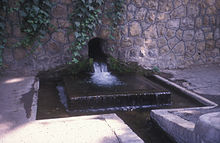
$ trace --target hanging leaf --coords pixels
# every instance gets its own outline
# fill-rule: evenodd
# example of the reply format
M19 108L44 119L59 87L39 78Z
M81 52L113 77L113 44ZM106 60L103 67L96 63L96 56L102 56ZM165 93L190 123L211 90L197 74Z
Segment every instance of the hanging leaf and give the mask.
M93 11L94 10L94 6L93 8L90 4L89 7L89 11Z
M73 56L72 62L74 63L78 63L80 61L74 57Z
M79 27L80 26L80 22L76 21L77 22L74 22L76 27Z
M77 16L79 16L81 18L83 15L80 13L78 13Z
M92 32L92 36L95 37L96 35L96 33L94 32Z
M32 26L35 32L37 29L37 24L33 24Z
M25 17L28 15L23 11L21 9L19 12L20 16Z
M32 7L35 13L38 14L38 13L40 9L40 8L34 5L33 7Z
M80 37L80 33L76 32L74 32L74 34L76 38Z
M45 33L49 31L48 28L51 27L50 20L50 16L49 12L51 11L51 7L52 3L51 4L50 0L19 0L19 15L22 17L21 22L21 31L25 33L27 35L26 36L22 41L21 39L20 44L16 44L25 47L36 47L36 43L45 35ZM31 46L33 45L34 42L35 44L35 46ZM33 49L30 49L28 50L33 51Z
M73 54L75 57L80 56L79 52L77 51L76 50Z
M4 49L5 47L2 45L0 45L0 49Z
M45 35L46 33L46 31L45 30L41 30L39 31L41 35Z
M39 0L33 0L34 4L38 5L39 4Z
M103 2L103 0L96 0L96 4L97 3L101 6Z
M89 2L90 5L92 2L92 0L87 1Z

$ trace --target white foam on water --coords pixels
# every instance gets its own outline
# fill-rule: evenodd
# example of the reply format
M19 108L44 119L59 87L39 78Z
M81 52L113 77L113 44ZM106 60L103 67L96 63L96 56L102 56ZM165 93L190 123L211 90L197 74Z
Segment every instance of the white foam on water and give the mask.
M104 63L99 63L95 62L93 63L94 73L92 73L91 80L92 83L97 85L100 86L107 86L120 85L122 84L121 81L118 80L116 76L112 75L109 71L108 73L107 65Z

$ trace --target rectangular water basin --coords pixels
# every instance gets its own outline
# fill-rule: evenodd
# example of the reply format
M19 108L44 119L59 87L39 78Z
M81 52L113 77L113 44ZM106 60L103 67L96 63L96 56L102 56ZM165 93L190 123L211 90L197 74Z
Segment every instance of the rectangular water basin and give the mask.
M90 75L84 76L80 79L71 77L64 77L64 81L65 91L67 96L68 106L69 110L74 111L87 110L91 111L92 110L122 110L152 107L156 107L160 106L169 105L171 104L171 93L159 85L149 80L143 76L135 74L125 74L121 75L117 75L118 79L123 83L119 85L107 86L102 86L94 85L90 80Z

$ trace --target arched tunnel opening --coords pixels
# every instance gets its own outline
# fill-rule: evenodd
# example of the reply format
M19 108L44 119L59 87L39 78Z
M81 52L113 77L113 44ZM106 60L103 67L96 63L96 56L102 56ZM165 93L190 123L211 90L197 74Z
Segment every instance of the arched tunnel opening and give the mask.
M89 58L93 58L94 61L98 62L102 62L106 63L107 59L107 55L104 52L104 48L105 40L100 38L94 38L90 40L88 44L88 52Z

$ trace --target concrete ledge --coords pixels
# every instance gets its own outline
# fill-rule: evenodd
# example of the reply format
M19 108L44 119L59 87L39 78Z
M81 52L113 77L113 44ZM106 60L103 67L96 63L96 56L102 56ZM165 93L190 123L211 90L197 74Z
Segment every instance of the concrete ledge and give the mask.
M139 143L144 143L121 119L115 114L106 114L102 115L97 115L85 116L65 118L34 121L23 125L19 127L2 137L0 140L1 143L9 143L13 142L20 143L59 143L63 142L86 143L134 143L132 142Z
M210 113L200 116L199 121L196 123L195 128L195 133L201 138L202 142L209 143L216 143L220 141L220 112L213 112L215 113Z
M29 119L29 121L37 120L36 119L37 113L37 109L38 97L39 83L39 79L37 78L36 77L33 85L33 89L31 90L34 90L33 101L32 100L31 111L31 115Z
M194 123L187 121L173 114L169 113L169 111L167 110L152 110L151 113L151 118L153 118L159 126L179 143L186 143L186 142L190 143L188 139L192 138L193 130L195 125L194 124Z
M172 109L166 109L152 110L151 113L151 118L166 132L175 140L179 143L202 143L201 140L200 136L194 130L196 125L192 122L184 119L180 117L173 113L174 112L186 112L190 110L210 109L211 109L215 107L216 106L211 106L207 107L200 107L190 108ZM214 143L216 142L211 142Z
M123 120L122 120L115 114L103 114L105 115L101 115L105 118L105 120L109 126L111 128L118 138L120 142L121 143L144 143L141 138L138 137L129 127L129 126L124 123Z
M204 117L204 115L203 115L199 118L199 122L196 124L190 121L184 119L171 112L186 112L190 110L196 110L207 109L207 110L215 108L215 107L219 105L205 98L178 85L164 78L154 74L154 78L161 81L169 86L171 86L177 90L197 100L207 106L205 107L186 108L176 109L166 109L152 110L151 113L151 117L159 126L179 143L215 143L219 141L219 134L220 134L219 130L220 118L215 118L220 116L218 113L218 115L210 113L210 114L214 116L215 120L217 123L212 126L206 123L212 116L208 115ZM206 133L207 128L208 130L210 129L211 134L207 134ZM205 136L202 134L206 134L207 135ZM214 138L211 136L215 136ZM204 130L204 132L201 131ZM206 127L208 126L209 128Z
M171 86L177 90L195 99L201 103L207 106L215 106L219 105L199 95L184 88L164 78L158 75L153 75L153 77L169 86Z

